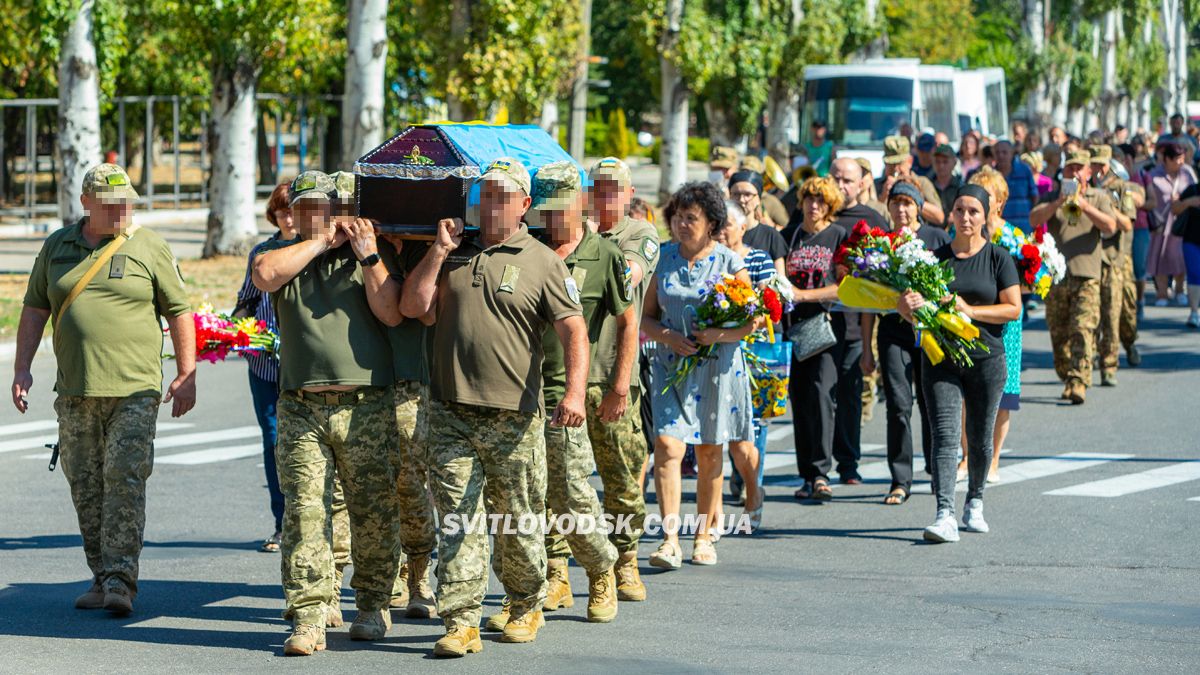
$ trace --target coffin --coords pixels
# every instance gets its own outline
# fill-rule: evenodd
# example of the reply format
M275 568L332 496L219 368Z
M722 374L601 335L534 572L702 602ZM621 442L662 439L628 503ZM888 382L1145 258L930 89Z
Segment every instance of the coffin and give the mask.
M438 220L450 217L461 218L470 225L479 194L475 181L492 161L504 156L521 160L533 176L541 166L558 161L574 161L555 140L538 126L439 123L411 126L360 158L355 164L358 215L378 221L381 231L414 238L433 238Z

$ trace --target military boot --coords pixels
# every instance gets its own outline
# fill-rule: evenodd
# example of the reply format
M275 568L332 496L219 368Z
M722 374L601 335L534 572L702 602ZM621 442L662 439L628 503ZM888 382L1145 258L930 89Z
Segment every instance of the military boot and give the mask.
M536 638L538 629L545 625L545 621L542 611L528 611L517 617L510 619L504 628L500 641L507 643L526 643L533 642Z
M101 609L104 605L104 591L98 580L94 580L89 589L75 600L75 608L88 610L95 609Z
M432 654L437 657L461 657L468 653L477 653L483 649L478 627L455 624L447 630L446 634L435 643Z
M430 554L420 556L410 557L406 565L407 575L407 593L409 597L406 612L407 618L415 618L428 619L437 617L436 598L428 582L430 559Z
M125 583L117 579L110 578L105 585L103 600L103 608L116 616L125 616L133 612L132 604L134 595Z
M587 612L588 622L605 623L610 622L616 617L618 610L618 600L616 590L616 578L612 569L608 569L604 573L594 576L589 575L589 594Z
M1086 388L1082 383L1073 381L1069 387L1068 397L1073 405L1080 405L1085 403L1086 397Z
M299 655L304 656L310 655L316 651L324 650L326 646L326 636L324 627L313 624L299 624L294 627L292 634L284 643L284 654L291 656Z
M646 597L646 589L639 572L636 550L626 552L621 554L615 567L615 574L617 582L617 594L620 601L644 601Z
M568 577L568 560L564 558L548 558L547 575L548 586L544 610L553 611L562 608L573 608L574 601Z
M359 609L349 631L350 639L358 641L377 641L383 639L392 624L389 611L383 609L366 611Z
M410 589L411 585L409 567L408 562L406 561L399 566L398 575L393 586L393 594L389 602L390 609L404 609L408 607L410 600Z
M485 624L485 629L489 631L503 631L509 621L510 615L510 600L507 595L503 598L501 610L488 618Z

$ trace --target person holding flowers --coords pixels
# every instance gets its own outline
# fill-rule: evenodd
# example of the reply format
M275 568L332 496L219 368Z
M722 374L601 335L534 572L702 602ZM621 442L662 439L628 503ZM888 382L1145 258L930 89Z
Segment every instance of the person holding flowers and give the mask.
M986 226L991 209L989 192L977 185L966 185L958 192L950 216L955 229L954 240L932 252L954 276L947 286L957 311L974 323L979 338L966 344L966 362L956 357L930 364L922 372L922 385L931 416L934 435L932 477L937 506L935 522L924 530L924 539L936 543L958 541L959 535L954 506L956 464L965 425L970 473L962 528L972 532L987 532L989 528L984 518L982 499L987 469L991 460L995 416L1003 391L1006 373L1002 339L1003 324L1020 318L1021 302L1018 273L1009 253L986 238ZM945 298L926 298L911 289L901 295L896 308L905 319L922 329L921 311L929 302L943 302Z
M726 205L720 190L710 183L688 182L673 195L665 210L674 240L662 247L660 263L643 308L642 329L655 343L651 358L655 442L654 479L664 525L664 541L650 558L651 566L678 570L682 562L678 528L681 493L680 465L687 443L694 446L698 461L696 508L704 523L695 534L692 562L704 566L718 563L712 530L721 509L722 445L732 442L741 475L754 477L752 406L748 368L739 343L754 330L758 300L741 257L717 241L717 235L726 225Z

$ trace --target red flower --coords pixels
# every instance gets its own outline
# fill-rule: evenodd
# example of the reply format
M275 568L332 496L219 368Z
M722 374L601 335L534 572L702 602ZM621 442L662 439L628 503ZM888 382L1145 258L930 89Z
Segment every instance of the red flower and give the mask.
M778 296L776 292L770 288L766 288L763 292L763 301L769 312L770 319L773 323L781 321L783 309Z
M856 223L852 229L852 235L861 238L870 234L870 229L865 220L861 220Z
M250 346L251 340L249 335L243 331L239 330L233 340L235 346L243 348Z
M880 228L876 227L870 229L869 232L870 236L875 237L884 237L888 234Z

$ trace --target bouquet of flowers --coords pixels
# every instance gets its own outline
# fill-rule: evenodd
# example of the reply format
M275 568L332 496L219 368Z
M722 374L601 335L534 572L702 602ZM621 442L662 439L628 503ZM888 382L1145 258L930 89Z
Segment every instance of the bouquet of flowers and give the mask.
M966 367L973 365L967 350L978 348L987 351L987 346L979 340L979 329L964 315L956 309L956 298L950 294L948 287L954 278L953 272L927 249L922 241L905 231L885 232L877 228L868 228L864 221L860 221L835 256L835 263L848 269L849 273L839 285L838 296L845 305L858 308L883 310L894 309L901 292L911 290L922 295L928 303L915 311L920 344L932 364L937 365L948 355L956 364Z
M1021 230L1006 223L1003 227L998 228L992 238L992 243L1006 249L1014 259L1023 284L1031 289L1040 297L1045 298L1052 284L1060 281L1065 273L1065 260L1059 252L1053 238L1046 230L1045 225L1036 229L1032 241Z
M755 417L764 419L781 416L786 413L792 344L786 340L776 341L774 333L773 324L781 320L784 313L793 310L793 298L789 283L775 275L761 287L760 294L769 319L766 331L757 331L743 340L743 352L748 366Z
M744 282L731 275L725 274L711 278L701 291L701 304L696 309L695 329L700 330L717 327L722 328L734 328L744 326L758 316L769 314L771 310L765 305L762 297L748 282ZM678 359L663 393L685 381L688 375L704 360L712 357L717 345L703 345L695 354ZM782 316L782 304L778 313Z
M252 317L237 319L225 314L216 313L210 304L204 303L193 314L196 336L196 358L214 363L224 360L231 353L275 353L278 349L278 336L267 329L265 322L259 321ZM174 358L173 354L167 354L164 358Z

